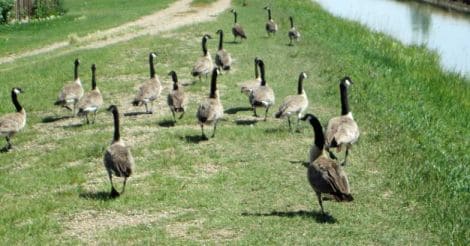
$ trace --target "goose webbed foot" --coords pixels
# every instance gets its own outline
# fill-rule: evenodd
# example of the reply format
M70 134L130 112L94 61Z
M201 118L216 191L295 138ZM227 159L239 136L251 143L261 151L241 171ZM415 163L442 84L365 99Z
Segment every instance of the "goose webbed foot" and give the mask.
M116 190L113 186L110 194L111 199L112 198L116 198L120 196L120 193L116 191Z

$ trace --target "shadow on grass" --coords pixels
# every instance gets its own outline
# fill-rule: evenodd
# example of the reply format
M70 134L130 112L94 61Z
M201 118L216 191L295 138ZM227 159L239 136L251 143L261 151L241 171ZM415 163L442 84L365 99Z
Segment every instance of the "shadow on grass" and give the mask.
M234 108L230 108L224 111L227 114L235 114L241 111L252 111L252 108L250 107L232 107Z
M73 116L57 116L59 117L51 116L47 116L43 118L42 119L42 123L50 123L62 120L73 118Z
M297 211L273 211L269 213L249 213L245 212L240 215L245 216L249 216L270 217L274 216L279 217L284 217L291 218L295 217L310 218L314 219L318 223L326 223L330 224L337 223L337 220L332 216L327 213L324 216L322 213L315 211L309 211L299 210Z
M158 125L162 127L171 127L175 126L175 122L172 120L163 120L159 122L158 121Z
M237 125L253 125L257 123L259 121L255 120L236 120L235 123Z
M288 161L292 164L301 164L305 167L307 168L309 166L309 162L300 160L298 161Z
M111 197L109 192L106 192L100 191L98 192L83 192L79 194L79 197L83 199L90 200L97 200L104 201L113 200L116 198Z
M192 136L188 136L180 137L180 139L189 143L196 143L196 144L204 141L208 141L209 140L206 136L198 135L190 135Z
M75 124L71 124L63 126L64 129L69 129L78 128L83 126L86 124L81 123L77 123Z
M122 115L127 116L137 116L141 115L152 114L151 112L129 112L125 113Z
M273 134L285 132L283 131L286 131L281 128L277 127L278 128L271 128L265 129L265 133Z

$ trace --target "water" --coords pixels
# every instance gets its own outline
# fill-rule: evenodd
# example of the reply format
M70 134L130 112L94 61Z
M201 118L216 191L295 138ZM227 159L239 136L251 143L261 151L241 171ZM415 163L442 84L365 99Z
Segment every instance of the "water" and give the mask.
M457 72L470 79L470 15L462 14L454 12L449 12L426 4L422 4L411 1L406 1L402 2L393 0L313 0L319 3L322 7L334 15L350 20L358 21L363 24L374 30L388 34L406 44L413 44L424 45L430 49L436 51L440 56L440 60L442 67L449 71Z

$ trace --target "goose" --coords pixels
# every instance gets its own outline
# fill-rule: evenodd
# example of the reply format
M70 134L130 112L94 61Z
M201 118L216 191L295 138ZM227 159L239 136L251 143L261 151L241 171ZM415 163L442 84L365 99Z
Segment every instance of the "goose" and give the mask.
M348 96L347 92L348 88L354 82L347 76L340 80L340 84L341 108L341 116L335 117L329 120L327 127L326 134L326 146L327 150L332 147L336 147L338 152L342 151L341 150L344 145L346 149L343 165L346 165L349 150L352 146L358 139L360 134L357 123L355 121L349 107Z
M325 214L322 202L322 193L331 195L337 202L348 202L353 201L353 197L350 192L348 177L339 164L335 160L331 159L328 153L324 148L325 140L322 127L317 117L311 114L307 114L301 119L305 121L309 121L313 128L314 132L314 143L310 152L312 158L307 169L307 177L310 184L317 196L323 216L325 216Z
M183 87L178 84L178 80L177 75L175 71L171 71L168 75L172 77L173 83L173 88L168 95L167 100L168 106L169 106L173 116L174 122L176 122L175 113L177 112L181 112L181 114L179 118L180 119L182 118L185 112L186 107L188 100L188 98L185 93Z
M114 124L114 136L111 145L107 149L104 155L103 161L109 177L111 185L111 191L110 196L113 198L117 197L124 192L127 180L131 175L133 171L134 161L130 150L120 138L119 119L119 113L117 108L115 105L111 105L107 110L113 114ZM124 177L123 186L121 193L117 192L113 184L112 178L113 174L118 177Z
M212 38L209 34L205 34L202 38L201 44L202 43L203 56L198 58L198 59L194 65L192 71L192 76L196 77L197 76L198 76L200 81L202 75L206 75L206 78L213 68L213 63L210 54L207 49L207 40Z
M223 47L223 30L219 29L216 33L219 34L219 45L218 50L215 57L215 63L219 68L220 69L226 70L230 70L232 62L232 59L230 53L227 52Z
M87 124L89 124L89 122L88 113L92 112L93 114L93 119L92 123L94 123L95 122L96 114L98 110L102 105L103 103L103 99L100 91L96 85L96 65L92 64L91 68L92 72L92 90L86 93L80 100L78 104L78 115L81 116L85 116Z
M78 70L80 63L79 59L77 58L74 62L74 81L70 82L63 86L63 87L59 93L58 97L55 103L53 104L58 105L64 107L70 110L72 110L73 116L75 116L76 105L83 95L84 91L78 74ZM70 104L73 104L73 109L70 108Z
M216 129L218 121L223 117L224 113L223 106L220 100L219 95L216 84L217 82L217 76L219 72L218 68L214 68L212 74L211 82L210 91L209 97L204 102L200 104L197 111L197 115L198 121L201 127L202 134L202 138L207 139L207 138L204 132L204 125L214 125L212 137L216 136L215 135Z
M239 37L240 37L240 40L245 39L247 39L246 35L242 26L239 24L237 22L238 13L233 9L230 11L233 13L234 17L234 24L232 28L232 32L234 36L234 43L236 42L236 38Z
M268 21L266 23L265 28L267 32L268 36L270 36L270 34L275 34L277 32L278 28L278 26L274 21L271 16L271 8L267 6L263 9L267 10L268 14Z
M291 27L288 33L288 38L289 36L290 41L289 45L292 46L293 44L292 42L293 40L298 41L298 40L300 37L301 36L299 31L295 28L292 15L288 18L290 19L290 23Z
M161 83L158 77L155 72L154 63L154 58L156 58L156 53L152 51L149 55L149 59L150 79L145 82L139 86L139 89L132 103L135 106L139 106L143 104L145 107L146 113L153 114L153 103L160 95L162 88ZM147 103L151 103L151 108L149 111Z
M0 117L0 136L5 137L8 144L3 148L4 151L8 151L12 148L11 139L14 135L24 128L26 124L26 113L24 108L20 104L17 98L18 94L25 92L20 88L16 87L12 89L11 94L12 101L15 107L17 112L4 115Z
M297 115L297 131L299 128L299 121L302 116L303 112L307 109L309 102L306 94L303 88L303 81L307 76L306 72L302 72L299 76L298 83L298 87L297 94L288 96L285 98L278 111L275 115L276 118L279 118L287 116L288 121L289 125L289 129L291 129L291 124L290 117L293 113Z
M264 121L266 121L269 108L275 103L275 96L273 91L267 84L266 86L265 74L265 70L264 63L261 59L257 62L260 70L261 76L261 84L257 87L252 90L249 96L249 100L253 110L254 114L255 117L259 117L258 116L256 112L256 107L265 107L266 109L265 114Z
M259 58L257 57L255 57L254 61L255 75L255 79L253 79L246 81L242 82L241 87L241 92L248 96L250 95L251 91L255 88L260 85L261 79L259 75L258 68L258 64Z

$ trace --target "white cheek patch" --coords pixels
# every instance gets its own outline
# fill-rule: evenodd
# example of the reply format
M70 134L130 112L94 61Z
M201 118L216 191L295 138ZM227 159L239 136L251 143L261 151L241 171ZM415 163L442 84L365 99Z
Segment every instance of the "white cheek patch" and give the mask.
M152 53L152 57L155 58L156 58L156 57L155 53Z
M351 84L350 80L346 79L348 80L345 81L347 86L350 86Z
M14 90L15 94L18 94L22 92L16 88Z

